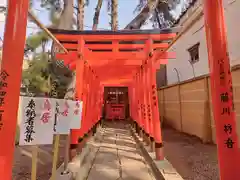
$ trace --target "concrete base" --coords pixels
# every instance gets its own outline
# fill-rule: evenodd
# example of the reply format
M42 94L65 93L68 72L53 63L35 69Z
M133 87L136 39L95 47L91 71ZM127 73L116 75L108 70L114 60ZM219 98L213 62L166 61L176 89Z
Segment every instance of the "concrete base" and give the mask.
M56 179L59 180L72 180L73 176L74 175L70 172L64 172L64 164L62 164L57 170L56 175ZM51 178L49 179L51 180Z
M161 180L183 180L183 179L176 170L166 158L165 157L162 161L156 160L155 153L156 152L151 152L151 147L145 145L141 142L141 138L132 130L132 134L136 141L142 153L149 165L152 169L154 173L156 179Z
M97 144L93 142L97 141L95 140L101 140L97 138L102 136L99 136L99 133L101 133L101 128L99 128L94 136L91 137L82 149L82 152L74 158L73 159L68 165L67 168L67 172L64 172L64 165L62 164L57 170L56 180L83 180L87 177L93 161L95 156L96 156L97 150L96 149Z

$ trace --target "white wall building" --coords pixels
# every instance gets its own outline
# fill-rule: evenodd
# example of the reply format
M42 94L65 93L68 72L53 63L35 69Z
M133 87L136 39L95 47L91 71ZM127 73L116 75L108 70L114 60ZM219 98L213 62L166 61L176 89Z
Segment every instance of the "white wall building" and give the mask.
M176 52L176 60L169 60L167 67L167 80L169 85L178 82L177 72L173 69L176 68L179 73L180 81L183 81L194 77L193 69L194 68L195 73L195 77L210 73L209 72L208 57L205 32L204 23L204 17L202 16L178 41L174 44L170 51ZM240 64L240 27L239 23L240 13L240 0L223 0L225 9L225 20L227 28L228 47L230 58L230 62L231 66L238 64ZM186 14L180 19L179 25L185 26L188 17L195 9L202 5L202 0L199 0L194 6L190 8ZM189 49L195 45L197 46L199 43L199 54L195 57L196 61L193 63L193 68L191 64L190 64L189 60L191 60Z

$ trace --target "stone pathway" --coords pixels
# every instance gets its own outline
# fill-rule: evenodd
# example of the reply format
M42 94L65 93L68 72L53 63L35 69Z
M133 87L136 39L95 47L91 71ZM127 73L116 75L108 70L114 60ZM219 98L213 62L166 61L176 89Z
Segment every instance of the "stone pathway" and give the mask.
M104 128L103 138L99 148L92 166L89 172L87 180L97 180L95 179L102 180L155 180L150 168L145 161L140 152L133 138L130 134L129 127L121 123L107 123Z

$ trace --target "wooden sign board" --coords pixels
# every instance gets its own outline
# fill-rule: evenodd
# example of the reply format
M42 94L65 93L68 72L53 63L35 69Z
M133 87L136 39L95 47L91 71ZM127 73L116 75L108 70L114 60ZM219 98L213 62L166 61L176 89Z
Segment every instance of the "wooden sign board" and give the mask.
M53 129L55 114L55 100L50 98L25 97L20 97L18 120L19 121L20 133L19 145L33 145L52 144L53 142Z

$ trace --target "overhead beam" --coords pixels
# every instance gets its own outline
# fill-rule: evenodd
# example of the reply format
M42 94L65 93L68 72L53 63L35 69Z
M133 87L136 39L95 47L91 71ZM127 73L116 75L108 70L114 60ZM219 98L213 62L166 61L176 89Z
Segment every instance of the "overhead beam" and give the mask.
M85 48L88 49L111 49L115 48L120 49L130 49L128 50L135 49L141 49L145 48L145 44L118 44L117 47L113 47L116 45L110 44L85 44ZM72 43L64 42L63 40L62 44L65 48L70 50L71 51L77 50L79 45L76 43ZM169 44L167 43L156 43L158 44L153 44L153 49L163 49L167 48Z
M87 51L89 52L83 54L85 60L86 59L90 62L100 61L104 60L103 61L109 60L107 61L127 61L125 60L132 61L141 61L146 59L147 58L148 58L147 54L144 51L140 52L91 52ZM60 59L65 61L65 64L69 64L69 63L78 59L78 55L77 52L71 52L68 54L56 53L56 59ZM154 59L175 59L176 57L176 53L174 52L170 52L154 51Z
M146 40L150 38L154 40L160 40L158 41L165 40L171 40L177 35L174 33L167 33L165 34L143 34L125 35L111 35L113 34L107 35L90 35L92 34L86 35L73 35L59 34L55 34L55 36L58 40L63 41L77 42L78 39L82 38L86 41L96 41L96 40L100 41L104 41L121 40L129 41L140 40Z

